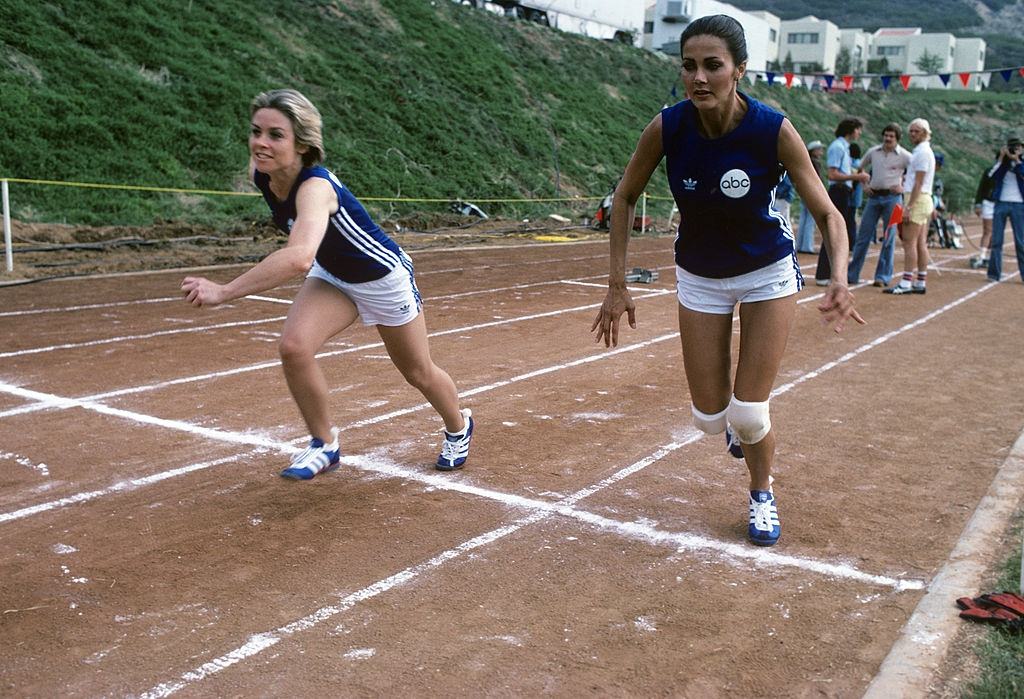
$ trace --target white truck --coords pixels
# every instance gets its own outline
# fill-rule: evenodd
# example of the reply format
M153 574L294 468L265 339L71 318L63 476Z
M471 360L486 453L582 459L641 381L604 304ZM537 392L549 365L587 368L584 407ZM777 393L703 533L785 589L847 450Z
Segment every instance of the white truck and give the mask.
M536 22L565 31L601 39L618 41L638 45L641 38L644 18L643 2L636 0L455 0L476 7L488 9L510 16Z

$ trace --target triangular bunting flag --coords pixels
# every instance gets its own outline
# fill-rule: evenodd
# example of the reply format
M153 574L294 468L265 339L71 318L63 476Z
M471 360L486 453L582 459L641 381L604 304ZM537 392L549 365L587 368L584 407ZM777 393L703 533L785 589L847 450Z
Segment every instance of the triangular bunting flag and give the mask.
M884 90L887 90L891 82L892 76L888 75L883 75L879 77Z
M790 72L784 73L785 83L787 87L791 89L794 77L794 73Z
M1024 67L1020 67L1022 68L1019 68L1019 73L1023 78L1024 76Z
M983 87L988 88L990 82L992 77L992 73L978 73L978 79L980 83L981 83Z
M902 205L896 204L891 215L887 225L887 228L897 224L901 223L903 219L903 210Z
M939 74L938 76L942 82L944 86L948 86L949 81L951 76L951 74L946 73L944 74Z
M967 72L960 72L959 77L964 87L967 87L971 77L971 73Z
M911 75L903 74L899 78L902 85L905 91L909 90L909 86L911 79Z
M853 79L853 75L842 75L842 81L846 89L849 90L852 88Z
M827 89L831 90L834 81L835 75L827 74L823 76L826 83Z
M1009 82L1012 76L1012 69L1006 69L999 72L1003 78L1005 82Z
M776 74L772 72L766 72L766 79L769 86L773 86L775 80Z
M758 79L758 75L751 71L746 72L746 76L751 85L755 85Z

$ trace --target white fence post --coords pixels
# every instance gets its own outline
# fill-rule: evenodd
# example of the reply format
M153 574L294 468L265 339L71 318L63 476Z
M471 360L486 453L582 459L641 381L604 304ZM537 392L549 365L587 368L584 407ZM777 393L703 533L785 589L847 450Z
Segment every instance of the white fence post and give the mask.
M648 196L646 190L643 194L642 210L641 217L641 233L644 234L646 233L646 218L647 202Z
M2 190L3 224L3 231L5 248L6 268L7 273L13 271L13 263L12 240L10 216L9 195L8 180L4 179L0 182L0 190Z

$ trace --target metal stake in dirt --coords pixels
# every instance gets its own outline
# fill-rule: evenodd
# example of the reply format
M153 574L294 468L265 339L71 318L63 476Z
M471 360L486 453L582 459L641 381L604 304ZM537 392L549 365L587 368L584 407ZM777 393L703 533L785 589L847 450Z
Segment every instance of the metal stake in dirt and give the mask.
M3 224L3 229L5 249L6 267L7 272L13 272L13 259L9 199L8 180L4 179L0 181L0 190L2 190Z

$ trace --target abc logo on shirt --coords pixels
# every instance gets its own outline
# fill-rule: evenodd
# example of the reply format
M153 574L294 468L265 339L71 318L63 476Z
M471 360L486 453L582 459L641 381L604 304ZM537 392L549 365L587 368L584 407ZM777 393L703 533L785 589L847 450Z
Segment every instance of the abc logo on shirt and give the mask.
M743 170L737 169L732 169L724 174L720 181L720 189L723 194L731 198L740 198L744 196L749 192L751 183L749 177Z

